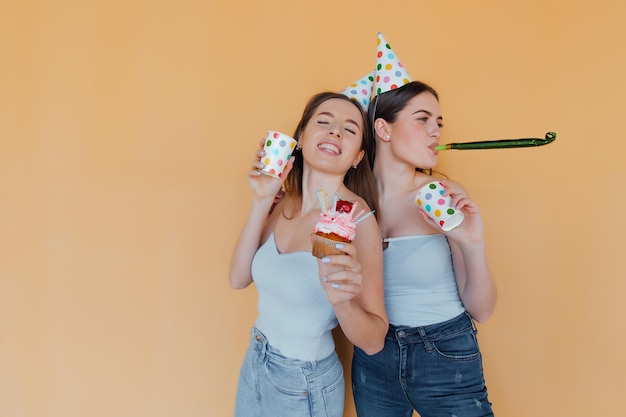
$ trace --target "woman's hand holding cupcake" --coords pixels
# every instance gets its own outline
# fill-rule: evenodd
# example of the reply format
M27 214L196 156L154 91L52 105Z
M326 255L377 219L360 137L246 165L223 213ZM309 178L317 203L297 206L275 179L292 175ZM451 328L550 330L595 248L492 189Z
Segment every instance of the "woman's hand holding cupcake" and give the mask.
M328 255L318 260L319 271L321 283L326 292L329 302L333 305L340 304L351 300L357 296L362 292L362 286L361 265L357 260L357 250L355 245L351 243L343 243L337 242L338 248L345 254L332 255Z

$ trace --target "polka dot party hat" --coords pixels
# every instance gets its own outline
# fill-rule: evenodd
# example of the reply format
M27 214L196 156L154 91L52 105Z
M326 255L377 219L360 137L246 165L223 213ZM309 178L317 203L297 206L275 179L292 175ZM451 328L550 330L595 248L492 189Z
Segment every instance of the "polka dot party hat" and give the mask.
M375 96L400 87L412 81L411 78L383 36L379 31L377 43L377 64L375 74L373 89L373 93Z
M360 79L351 84L343 90L339 92L348 97L352 100L358 102L366 111L367 109L371 98L375 74L375 70L370 73L364 76Z

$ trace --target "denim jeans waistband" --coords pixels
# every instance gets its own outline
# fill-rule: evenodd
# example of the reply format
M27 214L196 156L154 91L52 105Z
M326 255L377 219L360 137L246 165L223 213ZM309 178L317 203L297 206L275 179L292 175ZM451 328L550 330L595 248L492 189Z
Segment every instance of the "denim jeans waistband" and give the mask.
M279 363L285 366L302 368L307 374L312 375L316 373L322 373L335 364L338 360L338 356L335 350L328 356L320 360L314 361L304 361L299 359L291 358L283 356L279 350L269 344L266 337L257 327L253 327L251 331L251 343L255 344L255 349L263 358L263 360L269 360L275 363Z
M390 324L386 337L407 343L423 343L429 341L440 340L470 329L476 330L474 322L469 313L465 312L452 319L436 324L418 327L399 326Z

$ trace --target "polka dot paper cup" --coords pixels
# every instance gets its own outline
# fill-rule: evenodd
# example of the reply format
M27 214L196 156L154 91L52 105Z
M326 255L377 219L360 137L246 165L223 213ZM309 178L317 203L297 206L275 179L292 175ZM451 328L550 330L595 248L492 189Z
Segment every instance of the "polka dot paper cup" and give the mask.
M449 231L460 225L464 219L464 215L462 212L450 207L451 200L450 196L443 196L444 188L438 180L427 184L418 191L415 198L415 203L432 219L436 222L443 231Z
M267 131L264 147L265 154L260 161L265 165L260 171L265 174L278 178L280 178L286 165L289 160L296 145L296 140L285 134L275 131Z

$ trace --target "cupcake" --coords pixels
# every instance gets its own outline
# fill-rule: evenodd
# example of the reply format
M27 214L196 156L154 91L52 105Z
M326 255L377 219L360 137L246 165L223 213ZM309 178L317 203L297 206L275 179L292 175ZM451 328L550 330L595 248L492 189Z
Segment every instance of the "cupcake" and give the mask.
M348 201L339 199L335 193L333 204L329 205L321 189L318 194L322 211L319 220L314 227L312 238L312 254L319 258L330 255L345 253L335 247L336 243L340 242L344 242L348 243L352 242L355 236L357 223L363 220L374 212L370 212L364 215L364 209L355 217L357 202L352 203Z

